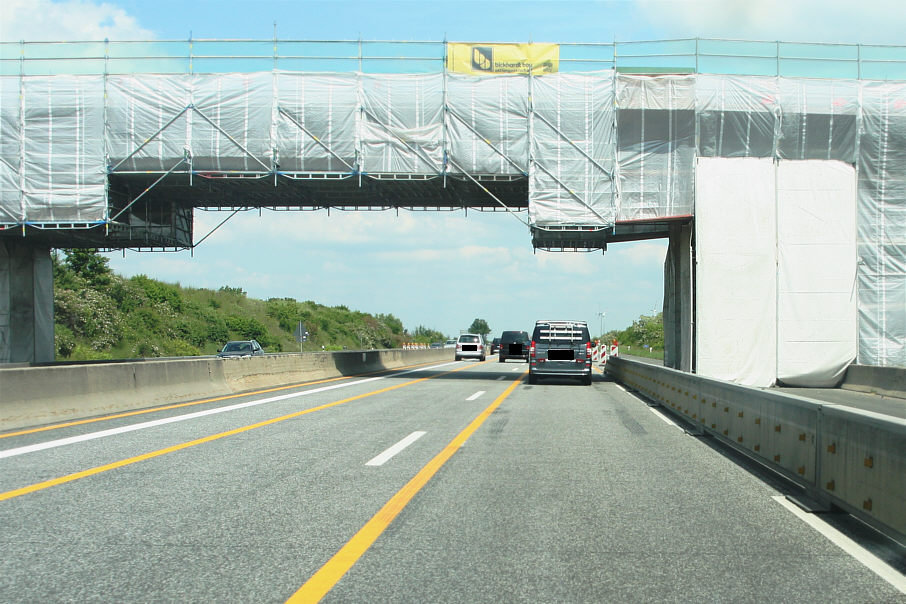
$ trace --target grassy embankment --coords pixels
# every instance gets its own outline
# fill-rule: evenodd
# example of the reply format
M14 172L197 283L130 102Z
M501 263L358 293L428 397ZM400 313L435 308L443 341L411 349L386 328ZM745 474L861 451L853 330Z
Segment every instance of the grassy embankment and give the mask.
M216 353L225 342L234 339L257 339L268 352L299 351L300 347L293 335L298 323L302 321L310 334L303 350L322 350L389 348L399 347L404 343L442 341L444 334L421 326L409 334L400 320L391 314L374 315L350 309L345 306L328 307L312 301L297 301L291 298L252 299L240 288L224 286L217 290L184 287L155 280L142 275L126 278L109 271L106 258L90 250L72 250L54 254L55 353L57 360L84 360L205 355Z

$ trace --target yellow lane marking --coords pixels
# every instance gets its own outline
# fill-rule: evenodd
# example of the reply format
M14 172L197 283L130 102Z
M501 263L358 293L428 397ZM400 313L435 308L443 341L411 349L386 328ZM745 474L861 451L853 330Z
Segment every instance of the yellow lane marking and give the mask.
M513 391L521 383L527 372L523 372L516 380L430 461L404 486L329 560L287 600L287 604L317 602L326 595L371 546L409 502L491 414Z
M210 398L189 402L166 405L102 416L31 428L0 434L0 439L86 424L122 418L161 411L226 400L247 396L252 396L300 387L308 386L372 375L386 371L382 370L377 372L365 373L286 385L277 387ZM391 371L403 370L437 363L438 361L398 367Z
M285 415L176 445L63 476L5 492L0 493L0 501L3 501L112 470L216 440L245 432L311 413L375 395L384 393L469 368L464 366L453 370L387 387Z

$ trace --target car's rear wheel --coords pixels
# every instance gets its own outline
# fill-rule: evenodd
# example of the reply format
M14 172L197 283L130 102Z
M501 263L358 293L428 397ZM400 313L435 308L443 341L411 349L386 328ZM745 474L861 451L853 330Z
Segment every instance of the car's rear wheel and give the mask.
M461 359L462 358L458 355L455 355L455 361L460 361Z
M592 383L592 377L589 373L589 375L583 377L583 384L589 387Z
M486 357L482 355L479 359L481 361L479 362L484 362L486 359Z
M528 383L531 384L537 384L537 376L530 372L528 378Z

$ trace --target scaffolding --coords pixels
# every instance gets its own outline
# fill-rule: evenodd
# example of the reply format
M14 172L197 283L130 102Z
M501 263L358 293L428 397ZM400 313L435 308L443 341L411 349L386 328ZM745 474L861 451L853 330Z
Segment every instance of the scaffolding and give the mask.
M906 334L906 48L698 40L562 46L558 73L470 76L445 69L444 42L274 41L193 40L177 42L28 43L0 44L0 237L25 237L48 246L153 249L192 248L194 209L242 210L475 210L507 212L525 224L536 249L600 251L610 242L666 236L672 225L689 222L695 213L697 161L703 158L766 158L776 161L839 161L854 167L857 178L856 217L857 225L860 358L869 364L904 364ZM409 55L392 54L403 45Z

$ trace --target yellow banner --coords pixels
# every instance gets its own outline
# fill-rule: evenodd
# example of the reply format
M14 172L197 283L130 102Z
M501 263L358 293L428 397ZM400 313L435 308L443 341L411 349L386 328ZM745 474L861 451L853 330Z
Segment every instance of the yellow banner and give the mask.
M495 74L529 74L537 75L557 72L559 67L559 44L482 44L448 43L447 70L452 72L476 75Z

